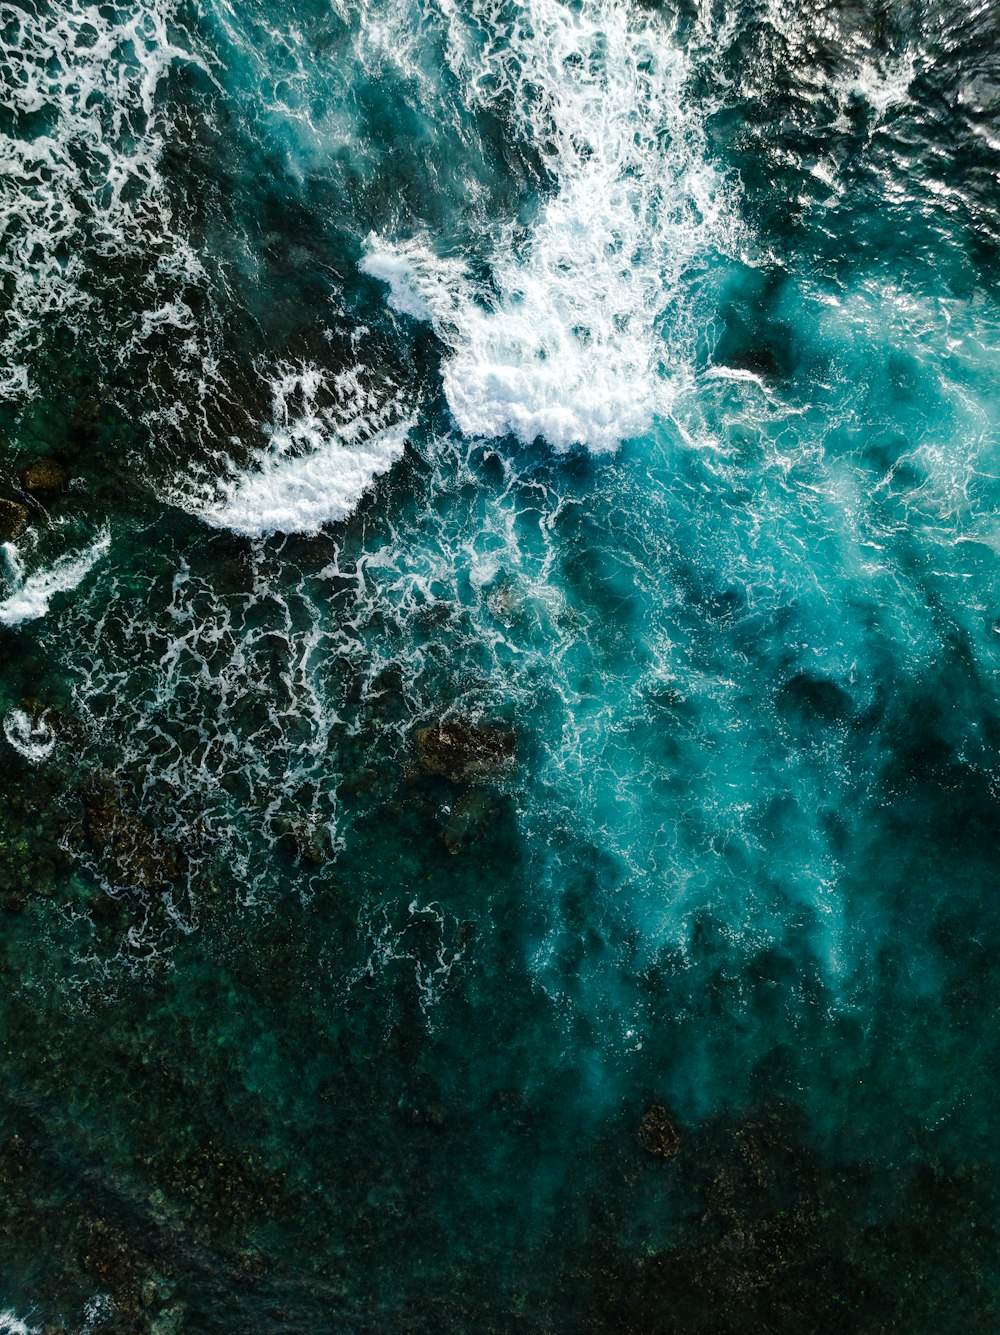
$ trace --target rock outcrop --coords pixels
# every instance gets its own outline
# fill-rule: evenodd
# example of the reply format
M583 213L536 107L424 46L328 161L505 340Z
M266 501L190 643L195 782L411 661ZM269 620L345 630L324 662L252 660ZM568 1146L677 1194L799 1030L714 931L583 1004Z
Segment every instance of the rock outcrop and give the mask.
M416 747L420 764L429 773L439 775L458 783L476 784L502 777L512 770L516 759L517 739L514 731L492 726L483 726L461 719L448 719L416 731Z
M499 813L499 806L489 794L479 791L472 791L464 794L455 802L442 834L444 844L452 854L457 854L462 848L475 842L483 836Z
M29 520L29 513L26 507L18 502L4 498L0 498L0 542L12 542L17 540L27 528Z
M177 861L169 845L150 830L139 816L122 809L111 781L100 779L90 784L84 796L84 828L88 842L100 853L107 876L111 884L146 890L160 889L178 875Z
M659 1158L672 1159L678 1154L681 1146L680 1137L667 1111L662 1105L654 1104L647 1108L640 1123L638 1134L639 1141L647 1152Z
M68 473L62 465L52 459L42 458L29 465L21 475L22 486L29 494L40 497L51 497L63 490L68 481Z

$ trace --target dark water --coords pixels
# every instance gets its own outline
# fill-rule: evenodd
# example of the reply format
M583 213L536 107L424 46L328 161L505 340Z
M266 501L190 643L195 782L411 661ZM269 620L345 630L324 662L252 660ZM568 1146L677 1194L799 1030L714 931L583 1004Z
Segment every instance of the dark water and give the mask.
M0 490L3 771L0 810L0 1332L508 1332L512 1334L1000 1331L998 1180L1000 497L1000 13L989 0L620 4L610 2L284 4L51 2L0 6Z

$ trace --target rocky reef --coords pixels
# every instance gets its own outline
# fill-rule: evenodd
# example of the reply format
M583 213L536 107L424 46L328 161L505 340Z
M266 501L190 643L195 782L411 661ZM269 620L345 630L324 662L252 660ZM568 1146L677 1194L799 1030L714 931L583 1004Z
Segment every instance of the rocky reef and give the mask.
M29 521L29 513L26 507L17 501L0 497L0 542L14 542L25 532Z
M476 723L459 718L441 720L416 732L416 746L419 762L426 772L444 777L456 783L479 784L496 780L512 773L517 753L517 736L513 730Z

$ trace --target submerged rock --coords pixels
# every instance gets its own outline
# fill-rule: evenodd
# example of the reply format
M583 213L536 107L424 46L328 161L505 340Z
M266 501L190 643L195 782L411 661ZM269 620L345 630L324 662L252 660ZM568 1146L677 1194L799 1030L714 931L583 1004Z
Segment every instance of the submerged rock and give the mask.
M114 787L107 780L98 780L91 785L84 796L84 827L89 844L102 854L107 874L111 883L143 889L158 889L178 875L177 861L169 845L151 831L140 817L121 808Z
M0 542L13 542L22 535L28 526L29 518L29 513L26 507L19 503L5 498L0 498Z
M466 845L474 842L488 829L499 813L499 809L495 801L486 793L474 791L465 794L455 803L442 834L445 845L452 854L456 854Z
M286 838L295 858L303 864L314 867L322 865L330 856L332 851L329 833L319 820L313 816L295 818L280 818L276 822L276 828L280 836Z
M184 1329L184 1308L178 1305L166 1309L154 1318L149 1327L149 1335L181 1335Z
M74 445L89 445L95 442L99 434L100 420L105 407L101 400L93 398L79 400L70 415L68 423L70 439Z
M44 458L36 461L27 467L22 474L21 481L25 491L37 496L50 496L62 490L68 482L68 474L65 468L55 460Z
M517 740L515 732L497 727L476 725L462 719L442 720L416 733L417 756L426 772L443 776L455 782L476 783L502 776L512 769L516 754Z
M661 1105L655 1104L647 1108L640 1123L638 1134L639 1141L647 1152L657 1157L669 1159L675 1157L679 1152L681 1144L679 1135L665 1108Z
M71 860L62 843L70 821L63 803L64 791L62 778L55 767L43 766L36 769L14 751L5 751L3 755L3 775L0 784L0 889L5 910L16 911L27 895L47 897L56 892L60 876L70 868Z

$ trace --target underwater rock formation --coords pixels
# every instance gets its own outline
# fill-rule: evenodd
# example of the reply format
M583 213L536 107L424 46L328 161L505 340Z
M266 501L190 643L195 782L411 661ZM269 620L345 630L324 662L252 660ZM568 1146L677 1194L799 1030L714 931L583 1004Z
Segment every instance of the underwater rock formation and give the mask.
M477 791L464 794L454 805L441 837L450 853L456 854L464 847L478 839L498 815L499 807L489 794Z
M0 498L0 542L13 542L23 534L28 525L29 513L25 506L10 499Z
M665 1108L661 1105L654 1104L647 1109L641 1121L638 1132L638 1137L644 1149L656 1157L667 1159L673 1158L679 1153L681 1144L679 1135Z
M481 726L462 719L443 720L416 733L417 754L423 768L429 773L439 775L458 783L479 783L503 776L512 769L516 755L517 739L515 732L492 726Z
M25 491L37 497L51 497L63 490L68 481L68 472L59 463L51 459L45 458L36 461L27 467L21 475L21 482Z
M114 787L108 779L100 778L90 782L84 797L84 827L88 842L101 854L106 873L113 884L145 890L160 889L178 875L177 858L166 842L152 832L141 818L121 807Z

